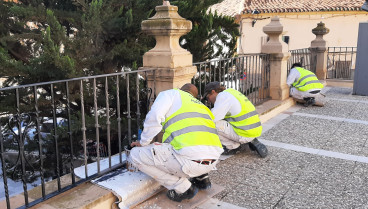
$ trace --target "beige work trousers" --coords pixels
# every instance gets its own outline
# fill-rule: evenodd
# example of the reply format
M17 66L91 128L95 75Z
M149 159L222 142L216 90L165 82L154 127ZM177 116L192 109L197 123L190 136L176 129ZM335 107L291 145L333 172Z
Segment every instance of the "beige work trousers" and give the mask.
M216 128L218 132L219 137L222 144L224 146L228 149L235 149L237 148L242 144L251 142L254 138L251 138L240 136L235 132L230 123L224 120L220 120L215 123L216 124Z
M290 90L290 96L291 96L298 101L303 103L303 98L308 97L314 97L317 106L324 106L325 101L324 100L324 95L323 97L320 93L314 94L310 94L309 92L305 92L297 90L295 87L291 87Z
M182 193L189 189L192 183L187 178L199 176L203 174L208 173L212 170L214 170L218 160L209 165L201 164L181 156L175 152L171 144L165 143L160 143L156 142L147 146L139 147L135 147L130 151L130 155L128 160L136 167L141 171L146 174L150 176L156 180L165 187L170 190L174 189L178 193Z

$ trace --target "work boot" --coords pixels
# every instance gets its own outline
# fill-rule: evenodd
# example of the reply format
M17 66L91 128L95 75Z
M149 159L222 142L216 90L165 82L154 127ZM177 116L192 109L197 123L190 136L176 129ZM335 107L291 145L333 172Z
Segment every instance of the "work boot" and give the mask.
M167 197L171 200L178 202L180 202L185 199L190 199L194 197L197 193L198 192L198 188L192 184L190 188L186 191L183 193L179 194L174 190L169 190L167 193Z
M249 141L249 146L252 151L256 151L260 156L261 158L265 158L268 154L268 152L267 147L256 138L255 139L250 142Z
M307 107L311 105L314 105L315 103L315 98L313 97L307 97L305 98L304 99L305 103L304 104L305 107Z
M211 184L208 173L202 175L201 176L195 177L189 180L193 183L191 184L195 185L198 189L203 190L209 189L211 188Z

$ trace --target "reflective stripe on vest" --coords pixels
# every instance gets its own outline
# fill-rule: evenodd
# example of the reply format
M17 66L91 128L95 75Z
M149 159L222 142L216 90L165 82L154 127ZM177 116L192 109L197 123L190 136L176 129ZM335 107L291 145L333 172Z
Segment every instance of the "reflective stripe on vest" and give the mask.
M163 141L165 143L169 143L177 150L190 146L202 145L222 147L217 132L215 124L213 121L214 117L210 110L204 105L190 94L180 90L176 89L180 94L182 103L180 108L166 119L163 125L164 132Z
M308 91L314 89L322 89L323 87L323 85L318 79L315 75L315 74L305 69L298 67L294 68L300 73L300 76L298 80L292 84L292 85L300 91Z
M231 124L234 130L239 136L248 137L258 137L261 135L262 131L262 127L258 114L255 109L254 105L249 101L247 97L240 92L236 90L230 88L226 90L225 91L231 94L239 101L241 106L241 110L239 114L232 116L226 116L225 119L227 121Z

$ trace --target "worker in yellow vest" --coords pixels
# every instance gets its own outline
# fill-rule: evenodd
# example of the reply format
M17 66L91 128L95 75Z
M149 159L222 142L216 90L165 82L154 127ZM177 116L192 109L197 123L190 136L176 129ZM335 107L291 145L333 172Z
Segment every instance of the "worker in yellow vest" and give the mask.
M305 107L312 105L320 106L324 106L323 100L324 96L320 93L323 87L323 85L318 79L314 73L308 70L304 69L300 63L294 63L289 73L287 80L287 84L290 88L290 95L299 103L303 103Z
M242 150L245 150L247 143L252 151L256 151L262 159L267 156L268 152L267 147L256 138L257 137L261 136L262 130L262 126L257 112L253 104L249 101L247 97L237 90L231 88L227 89L218 82L211 82L205 86L203 98L215 105L211 110L215 118L214 120L219 136L221 142L225 147L225 154L234 154Z
M143 130L140 141L132 142L130 146L134 147L130 152L129 161L142 172L152 177L168 189L167 195L169 199L179 202L185 199L189 199L193 198L199 189L207 189L211 187L211 183L208 177L209 172L214 169L223 150L215 125L213 121L214 117L210 110L197 99L198 91L194 85L190 84L186 84L180 89L174 89L160 92L146 117ZM152 139L163 129L164 133L161 144L156 142L150 144Z

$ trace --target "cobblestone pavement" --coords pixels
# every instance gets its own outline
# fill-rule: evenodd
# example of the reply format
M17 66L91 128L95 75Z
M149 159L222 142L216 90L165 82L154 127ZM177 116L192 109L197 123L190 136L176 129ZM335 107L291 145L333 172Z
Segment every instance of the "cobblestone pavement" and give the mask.
M264 124L264 133L259 139L268 146L269 156L263 159L249 150L237 154L219 163L218 170L210 173L211 181L225 187L221 193L213 197L221 201L210 206L201 206L200 208L273 208L368 208L368 97L352 95L352 88L332 88L326 87L326 105L322 107L305 107L297 105L280 114Z

